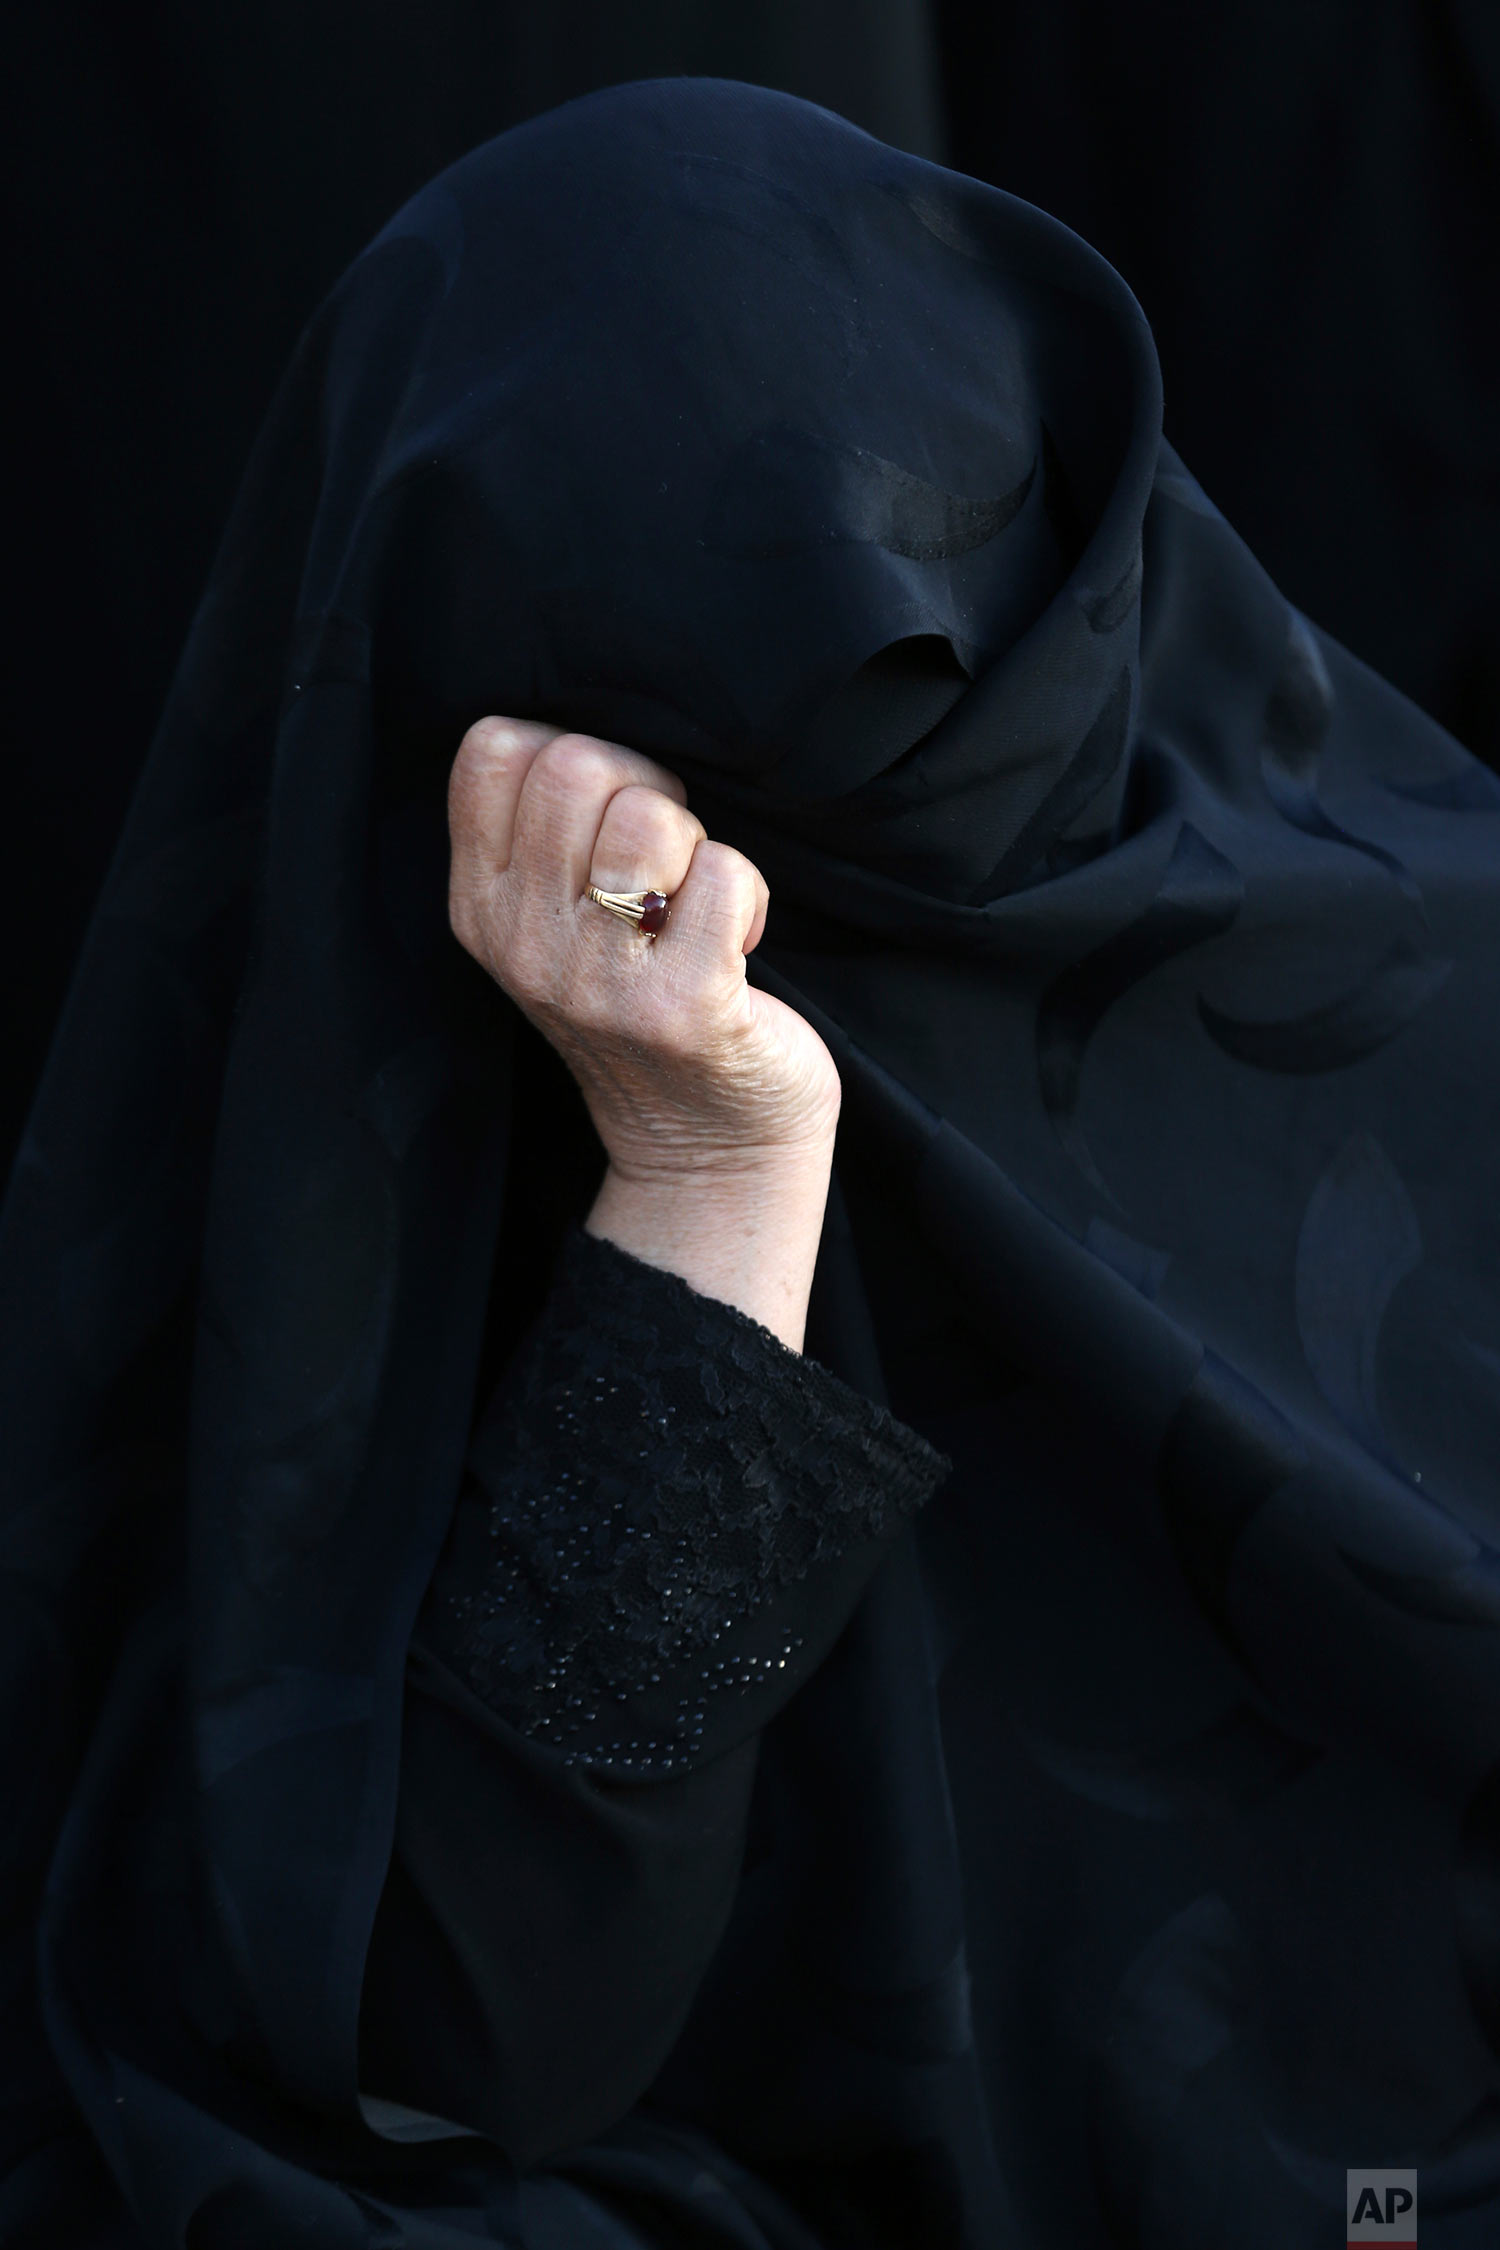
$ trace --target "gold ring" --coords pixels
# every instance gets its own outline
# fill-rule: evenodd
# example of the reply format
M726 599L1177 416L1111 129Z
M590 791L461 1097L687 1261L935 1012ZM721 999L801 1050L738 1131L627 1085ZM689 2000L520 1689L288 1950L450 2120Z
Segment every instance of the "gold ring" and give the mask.
M669 901L663 892L655 888L629 893L608 892L589 884L585 895L612 914L629 921L644 933L654 937L666 922L669 912Z

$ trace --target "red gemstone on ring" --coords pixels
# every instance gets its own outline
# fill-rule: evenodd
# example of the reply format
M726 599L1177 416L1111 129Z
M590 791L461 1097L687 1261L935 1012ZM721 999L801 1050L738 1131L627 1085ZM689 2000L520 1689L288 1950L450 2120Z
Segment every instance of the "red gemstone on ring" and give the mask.
M653 890L644 894L639 928L645 933L654 935L661 930L667 920L669 908L666 896L659 891Z

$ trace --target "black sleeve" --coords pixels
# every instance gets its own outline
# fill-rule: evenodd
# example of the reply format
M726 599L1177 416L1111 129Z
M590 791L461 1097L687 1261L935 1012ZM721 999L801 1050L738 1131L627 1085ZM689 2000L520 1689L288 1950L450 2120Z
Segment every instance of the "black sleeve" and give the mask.
M915 1432L743 1313L575 1228L541 1316L503 1376L472 1438L464 1489L416 1633L409 1671L396 1846L366 1970L360 2076L365 2090L489 2133L523 2166L576 2146L621 2117L650 2083L679 2031L733 1906L759 1732L829 1651L900 1526L933 1492L950 1465Z

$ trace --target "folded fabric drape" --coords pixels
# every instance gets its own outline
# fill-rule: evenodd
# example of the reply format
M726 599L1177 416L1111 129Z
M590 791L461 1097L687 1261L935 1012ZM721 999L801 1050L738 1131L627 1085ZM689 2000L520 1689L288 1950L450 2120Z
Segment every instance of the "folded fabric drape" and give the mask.
M251 464L84 948L0 1219L0 1541L5 1983L0 2240L101 2244L583 2242L1037 2245L1321 2243L1338 2224L1347 2164L1420 2167L1425 2240L1478 2245L1500 2215L1500 1154L1500 786L1418 711L1288 606L1166 444L1152 339L1119 277L1048 216L764 88L677 79L610 89L504 134L437 179L376 238L309 326ZM846 1098L808 1351L953 1459L949 1483L894 1542L828 1659L762 1734L737 1906L670 2059L628 2119L533 2174L487 2142L411 2144L359 2108L357 2037L364 1963L394 1835L408 1643L453 1512L471 1427L540 1301L600 1164L571 1081L447 930L445 779L463 727L490 709L605 733L673 765L707 826L759 862L773 902L750 976L807 1013L839 1061Z

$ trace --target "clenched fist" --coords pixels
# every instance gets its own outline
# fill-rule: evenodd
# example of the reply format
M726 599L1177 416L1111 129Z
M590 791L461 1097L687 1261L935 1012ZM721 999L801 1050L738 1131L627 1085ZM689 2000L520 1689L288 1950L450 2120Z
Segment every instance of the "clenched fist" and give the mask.
M769 892L760 872L733 847L708 839L678 776L629 748L537 723L493 717L478 721L463 738L450 776L450 922L455 934L562 1056L582 1093L617 1180L660 1183L762 1170L798 1158L822 1160L831 1146L841 1097L837 1072L826 1046L798 1013L747 983L745 961L765 929ZM660 934L647 936L586 897L590 883L612 893L660 888L671 903Z

